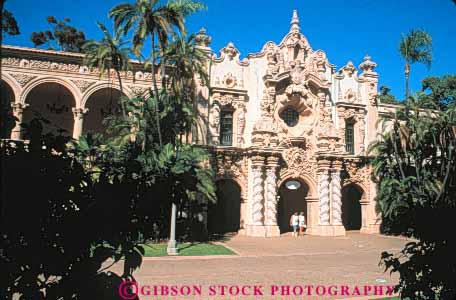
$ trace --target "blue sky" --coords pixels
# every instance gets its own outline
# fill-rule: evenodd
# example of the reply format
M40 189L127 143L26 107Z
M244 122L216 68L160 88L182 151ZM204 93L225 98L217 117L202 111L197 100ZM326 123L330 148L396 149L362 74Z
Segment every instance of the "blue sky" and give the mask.
M266 42L271 40L278 43L288 31L292 10L297 8L301 23L300 27L313 49L321 49L325 51L330 62L340 68L350 59L358 66L367 52L378 65L377 70L380 75L380 84L392 87L392 93L401 98L404 93L403 62L397 51L401 34L418 27L427 31L433 36L433 64L430 70L421 65L412 65L411 90L418 91L421 87L421 80L427 76L437 76L456 73L456 60L454 54L456 47L456 7L451 0L347 0L343 1L331 0L324 1L310 0L239 0L235 1L219 0L206 0L207 10L191 17L187 21L188 32L196 32L203 25L212 37L212 48L216 53L231 40L241 52L241 58L250 53L258 52ZM53 15L59 19L70 16L73 25L83 30L89 39L101 37L95 21L101 21L107 25L111 24L107 16L108 10L117 4L134 0L8 0L5 5L17 18L21 32L20 36L5 38L4 43L31 47L30 36L31 32L47 29L46 16Z

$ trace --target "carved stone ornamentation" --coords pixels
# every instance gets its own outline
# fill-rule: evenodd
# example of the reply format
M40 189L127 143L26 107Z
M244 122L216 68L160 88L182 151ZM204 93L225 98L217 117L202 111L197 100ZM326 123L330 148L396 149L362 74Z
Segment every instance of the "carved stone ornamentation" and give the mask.
M342 74L347 75L345 76L351 77L355 74L356 70L356 68L353 63L354 62L350 61L341 69Z
M345 101L350 102L356 102L357 100L356 93L350 88L346 90L345 95Z
M230 72L224 76L222 83L226 86L226 87L231 88L235 87L237 84L237 78Z
M236 112L237 110L237 120L238 130L237 134L238 144L240 146L242 146L244 142L244 132L245 128L246 118L245 116L246 112L245 104L241 103L239 103Z
M74 82L77 87L78 87L81 92L82 93L83 93L91 86L96 83L95 81L79 80L72 80L73 84Z
M239 56L239 51L237 50L232 42L229 42L227 46L226 47L222 49L222 53L223 53L227 56L229 60L233 60L238 54Z
M278 165L278 158L274 157L270 157L268 160L268 165L266 170L265 197L266 208L265 209L265 225L277 225L277 182L276 169Z
M211 37L207 35L207 32L205 28L203 26L195 36L195 41L198 46L207 47L208 47L211 42Z
M252 211L252 217L253 225L263 225L263 186L262 169L262 165L261 165L264 160L261 156L257 156L252 158L252 164L253 184L253 188Z
M220 115L220 109L219 105L215 104L214 103L211 107L210 111L209 122L209 128L212 140L212 144L217 145L219 144Z
M307 175L315 178L316 172L316 163L312 161L312 155L310 149L305 150L304 148L293 147L288 149L284 150L282 155L285 162L287 166L287 172L294 177L299 177L302 175Z
M329 186L330 188L329 180L329 176L327 172L328 171L324 172L319 173L318 181L320 198L319 208L319 212L320 224L323 225L329 225L330 221L330 193Z
M331 171L331 181L332 203L332 221L333 225L342 225L342 205L341 184L340 170L336 169Z
M135 96L143 96L148 89L147 87L138 86L134 85L130 85L129 87L131 91L132 91Z
M38 76L36 76L20 73L10 73L11 76L18 82L21 87L23 87L29 82L35 78Z
M368 55L367 54L364 58L363 64L362 62L359 67L359 68L365 72L366 73L373 73L374 68L378 65L375 62L371 61L371 57Z

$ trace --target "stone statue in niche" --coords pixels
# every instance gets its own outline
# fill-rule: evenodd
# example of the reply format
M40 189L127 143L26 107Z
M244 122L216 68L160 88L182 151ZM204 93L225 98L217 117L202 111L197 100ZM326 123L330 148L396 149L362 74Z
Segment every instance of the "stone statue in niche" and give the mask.
M215 104L211 106L210 113L210 120L209 124L210 128L209 128L211 136L212 142L213 144L217 145L219 142L219 135L220 115L220 110L219 105Z

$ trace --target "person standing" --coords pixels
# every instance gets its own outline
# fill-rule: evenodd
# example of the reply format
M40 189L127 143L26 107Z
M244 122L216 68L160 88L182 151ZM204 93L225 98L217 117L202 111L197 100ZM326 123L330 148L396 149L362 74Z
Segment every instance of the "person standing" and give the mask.
M290 218L290 225L293 229L292 237L296 237L298 236L298 232L297 232L299 225L299 217L297 212L295 212Z
M299 232L299 236L304 235L304 234L306 227L306 222L305 217L303 212L300 212L299 217L298 215Z

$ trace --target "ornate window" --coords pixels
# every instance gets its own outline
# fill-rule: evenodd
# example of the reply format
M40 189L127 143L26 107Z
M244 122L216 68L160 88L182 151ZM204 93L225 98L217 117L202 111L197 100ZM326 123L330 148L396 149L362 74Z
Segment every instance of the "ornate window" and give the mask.
M299 118L299 114L295 109L291 107L288 107L280 113L280 116L283 121L290 127L293 127L297 125Z
M220 144L224 146L230 146L232 145L233 135L233 112L231 111L222 111L220 115Z
M351 154L354 154L354 125L353 121L346 121L345 128L345 141L346 151Z

